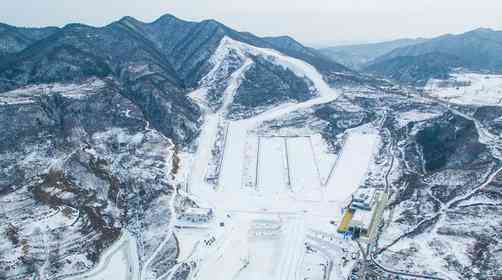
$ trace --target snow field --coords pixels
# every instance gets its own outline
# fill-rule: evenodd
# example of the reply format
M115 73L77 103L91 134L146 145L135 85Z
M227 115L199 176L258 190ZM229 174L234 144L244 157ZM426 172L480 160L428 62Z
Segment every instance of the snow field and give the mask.
M215 279L232 279L242 268L246 263L249 255L248 232L250 224L250 220L248 216L239 216L235 215L231 220L227 220L224 227L215 229L215 241L209 245L201 245L201 249L194 254L193 260L199 263L195 277L197 279L206 279L210 280Z
M446 81L436 80L432 80L428 82L424 89L427 92L432 96L455 103L462 104L485 105L495 105L502 106L502 75L471 73L456 73L458 74L453 74L451 79Z
M243 267L235 279L243 280L266 279L273 279L276 272L277 265L277 261L279 258L281 249L279 240L275 239L251 239L249 246L249 254L247 266Z
M327 185L327 197L328 201L344 202L349 200L353 192L356 191L366 174L370 160L371 160L378 140L377 134L357 131L349 132L349 133L342 151Z
M325 272L329 266L329 258L321 252L317 250L311 249L313 250L307 250L306 255L304 261L302 265L302 279L323 280L325 275Z
M225 150L223 158L220 179L220 184L218 188L219 191L225 190L226 191L238 191L243 187L244 153L246 144L247 132L247 125L241 121L230 123L227 135L227 143L225 146Z
M286 235L281 246L282 250L277 273L275 279L283 280L298 279L298 272L304 252L304 243L306 230L305 225L305 221L303 217L297 217L289 221L286 230Z
M289 173L291 178L291 182L292 189L295 194L296 199L310 201L318 201L322 200L322 194L319 170L310 142L310 137L293 137L291 138L285 138L287 144L289 159Z
M210 238L207 228L177 228L174 232L178 241L179 253L177 261L179 262L188 260L192 255L199 245L200 246L202 241Z
M197 263L196 269L193 274L194 279L234 279L243 280L266 279L270 280L281 279L294 279L301 272L297 270L303 260L304 254L304 243L306 230L304 216L277 216L277 214L257 213L251 213L219 212L217 219L225 222L225 226L221 227L216 225L212 228L204 229L196 229L190 228L178 229L180 246L187 248L181 250L179 261L188 262L193 261ZM273 229L275 234L267 235L253 234L257 231L268 232ZM210 244L206 244L203 240L213 240Z
M284 138L274 137L260 137L260 146L258 168L258 190L266 196L269 197L287 194L288 192L288 184L289 178L286 162L286 155L284 142Z

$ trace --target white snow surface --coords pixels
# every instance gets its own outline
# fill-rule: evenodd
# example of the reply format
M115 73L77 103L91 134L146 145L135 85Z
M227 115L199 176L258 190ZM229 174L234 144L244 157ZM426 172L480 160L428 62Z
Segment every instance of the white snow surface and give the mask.
M290 138L284 138L286 139L288 151L289 173L291 180L291 187L296 199L298 200L315 201L321 201L323 197L321 179L319 172L318 164L313 151L310 141L310 137L294 137Z
M365 176L368 169L369 163L375 151L375 148L378 142L378 138L376 132L358 131L354 131L348 135L339 159L338 160L332 175L328 180L327 189L327 196L329 201L336 201L341 202L350 200L351 194L357 190Z
M232 52L237 53L239 57L261 56L278 65L280 65L290 70L300 77L305 77L312 81L320 96L332 95L334 91L324 80L321 74L311 65L301 60L287 56L275 50L255 47L232 39L228 37L223 37L217 50L210 60L213 65L221 65L222 61ZM214 67L212 71L209 73L208 77L215 77L215 72L218 67ZM206 78L202 81L207 81L212 79Z
M429 95L451 102L459 104L486 105L491 105L502 106L502 75L473 73L457 73L452 74L452 78L446 81L432 79L428 82L424 89Z

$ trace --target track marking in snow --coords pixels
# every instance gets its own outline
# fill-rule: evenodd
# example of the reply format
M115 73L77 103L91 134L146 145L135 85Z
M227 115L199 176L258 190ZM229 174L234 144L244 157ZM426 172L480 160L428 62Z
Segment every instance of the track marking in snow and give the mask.
M303 254L303 242L304 244L306 230L305 229L305 223L303 217L299 217L292 220L289 225L289 230L285 233L287 237L284 241L284 245L282 246L283 252L280 259L280 263L278 269L277 279L282 280L294 280L297 274L296 271L299 267L299 263L301 259L301 254Z

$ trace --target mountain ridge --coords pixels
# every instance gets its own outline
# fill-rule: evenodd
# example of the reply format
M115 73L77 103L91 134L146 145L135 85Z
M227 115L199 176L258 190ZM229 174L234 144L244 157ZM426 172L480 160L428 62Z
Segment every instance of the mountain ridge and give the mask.
M157 50L149 49L153 52L160 52L177 74L176 79L182 81L183 87L193 87L208 68L205 62L215 50L219 42L224 36L259 47L276 49L290 56L304 60L311 64L325 74L329 75L339 72L355 74L352 70L330 60L315 50L304 46L293 39L295 45L285 45L277 44L277 41L269 37L261 38L248 32L239 32L215 20L210 19L198 22L182 20L170 14L166 14L149 23L138 20L130 16L123 17L102 27L98 27L77 23L70 23L59 29L55 33L63 32L70 29L76 32L90 30L97 32L102 32L119 27L130 32L136 36L144 37L139 40L148 40ZM15 52L0 61L0 68L8 62L19 63L19 52ZM22 51L32 46L28 44Z
M502 42L502 32L487 28L480 28L460 34L446 34L415 45L398 48L384 55L377 58L365 68L365 70L376 74L388 77L395 76L400 69L395 69L391 72L384 73L377 70L379 69L388 68L383 65L388 64L392 64L395 59L399 57L423 57L428 54L433 53L442 53L449 56L454 57L458 60L458 64L450 66L447 72L449 73L456 67L461 67L469 71L475 71L502 72ZM449 58L440 63L445 65L449 64ZM429 78L433 78L435 73L429 73ZM407 67L413 66L408 63Z
M353 44L329 47L319 49L319 51L334 60L350 68L357 69L361 69L373 60L399 47L416 44L426 41L426 38L420 38L408 39L399 39L374 43L362 44Z

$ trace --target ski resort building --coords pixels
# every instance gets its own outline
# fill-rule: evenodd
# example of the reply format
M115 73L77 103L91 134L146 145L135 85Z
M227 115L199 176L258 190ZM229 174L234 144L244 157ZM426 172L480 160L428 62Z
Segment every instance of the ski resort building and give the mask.
M367 236L369 233L372 226L373 220L373 215L374 211L370 211L361 209L357 209L354 213L353 217L349 225L349 231L351 231L357 235Z
M376 189L372 188L359 188L352 196L352 207L357 208L355 209L371 210L375 203L376 197Z
M211 221L214 216L213 210L210 208L188 208L178 217L178 221L182 222L193 223L207 223Z
M361 236L368 237L370 234L374 225L375 213L378 207L378 202L377 204L379 193L373 188L359 188L352 196L352 200L349 206L345 210L342 220L338 228L338 232L345 234L347 233L352 234L353 238L358 238Z

